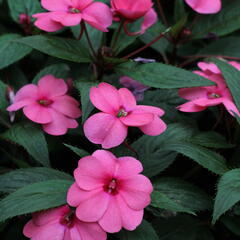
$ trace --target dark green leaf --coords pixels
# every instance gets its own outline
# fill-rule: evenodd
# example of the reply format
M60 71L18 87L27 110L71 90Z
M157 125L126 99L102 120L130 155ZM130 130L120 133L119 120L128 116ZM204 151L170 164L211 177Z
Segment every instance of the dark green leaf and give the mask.
M153 228L150 223L149 223L145 220L143 220L143 221L139 227L135 230L133 231L129 231L123 230L121 231L117 234L120 239L123 240L159 240L159 239L154 229Z
M78 149L80 148L67 144L65 144L63 145L67 147L75 153L80 157L84 157L90 155L88 152L82 149Z
M239 2L237 1L232 1L227 4L218 14L214 14L201 17L201 21L198 21L197 24L194 24L193 33L193 37L196 38L201 38L206 37L208 33L213 33L219 36L223 36L239 29L240 27L240 13Z
M15 124L7 131L0 136L3 138L9 140L20 145L24 147L33 158L44 166L48 166L50 165L47 144L42 130L31 124Z
M91 59L86 47L76 40L58 37L53 36L39 35L35 35L37 36L33 36L22 38L15 41L17 42L27 46L35 49L46 54L54 57L71 61L80 63L81 62L91 62Z
M0 57L1 55L0 62L0 69L4 68L21 59L31 52L31 48L30 48L27 46L25 46L14 41L17 39L21 39L21 36L17 34L6 34L1 36L0 37Z
M56 64L49 66L41 70L34 78L32 82L32 83L37 83L39 79L48 74L52 74L53 75L57 78L63 78L63 79L67 78L70 70L69 66L66 64Z
M73 182L68 180L48 180L50 181L45 181L32 184L19 189L16 191L10 194L6 197L0 201L0 211L1 213L0 218L0 222L19 215L30 213L51 208L66 204L66 195L69 188Z
M117 72L123 75L126 75L146 85L151 87L168 89L177 88L188 87L207 86L214 85L213 82L198 75L186 70L172 66L160 63L151 63L138 65L132 62L124 64L119 65L116 69Z
M234 169L230 171L229 171L222 176L218 184L217 191L217 193L214 205L213 220L213 224L217 221L219 217L232 207L238 202L240 201L240 169Z
M9 193L16 191L18 189L30 184L43 181L59 179L60 180L73 180L72 176L63 172L49 168L41 167L38 167L34 168L30 168L20 169L6 173L7 174L0 175L0 192L4 192Z

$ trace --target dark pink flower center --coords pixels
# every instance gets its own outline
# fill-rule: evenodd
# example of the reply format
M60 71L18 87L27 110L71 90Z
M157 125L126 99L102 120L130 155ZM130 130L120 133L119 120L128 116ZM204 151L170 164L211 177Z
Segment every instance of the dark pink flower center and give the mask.
M214 93L210 93L209 95L208 93L208 98L212 99L216 98L220 98L222 96L220 94Z
M80 13L80 10L76 8L72 7L69 8L69 13L75 14Z
M128 113L124 108L120 108L120 109L117 115L118 118L122 117L126 117L128 114Z
M111 181L107 183L104 187L105 192L110 193L108 194L116 195L118 192L118 187L117 180L114 178L110 180Z
M38 103L43 106L48 106L52 104L54 102L52 100L46 99L41 99L37 101L39 102Z
M68 226L66 227L70 228L74 226L74 223L75 213L71 210L68 214L64 216L60 219L60 223L63 225Z

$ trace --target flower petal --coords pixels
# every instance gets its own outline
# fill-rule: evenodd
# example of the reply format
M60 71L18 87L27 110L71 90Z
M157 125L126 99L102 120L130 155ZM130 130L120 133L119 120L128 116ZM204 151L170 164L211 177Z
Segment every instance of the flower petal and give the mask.
M139 127L143 133L151 136L155 136L159 135L164 132L167 128L167 126L164 121L160 119L158 115L154 114L154 120L149 123L143 126L141 126Z
M207 93L208 93L206 89L207 88L201 87L195 87L191 88L183 88L179 90L179 95L180 97L185 99L188 100L192 100L200 98L205 98L207 97Z
M68 87L67 89L67 84L65 83L63 79L59 79L54 77L53 75L46 75L39 80L38 85L39 89L39 93L40 97L52 98L54 97L61 96L67 93Z
M84 132L86 137L92 142L96 144L102 144L103 149L104 148L111 148L119 145L123 142L127 135L127 127L122 124L119 119L109 114L105 113L98 113L93 115L88 119L87 120L84 125Z
M223 103L229 113L233 116L235 116L234 113L235 113L239 116L240 116L240 112L239 111L234 103L235 102L233 102L228 99L223 99L222 103Z
M99 87L92 87L90 90L90 99L94 106L100 110L104 112L114 114L118 112L120 106L120 102L118 90L113 86L112 86L109 84L105 83L101 83L97 86Z
M199 13L206 14L211 14L219 12L221 9L221 0L208 0L210 1L204 0L185 0L187 4L197 12Z
M89 24L93 27L99 30L104 32L108 32L107 28L112 24L112 21L113 17L109 7L105 4L100 2L94 2L83 10L82 14L82 18Z
M192 101L190 101L178 106L177 108L179 111L186 112L199 112L205 110L206 108L205 106L201 106L197 105Z
M144 17L144 19L142 23L141 28L140 34L146 33L144 32L154 24L157 22L157 14L153 8L151 8L146 14Z
M51 108L52 108L61 113L71 118L77 118L81 116L81 111L78 106L79 106L79 104L74 98L67 95L65 95L63 96L57 97L55 98L53 103L51 104Z
M133 111L125 117L120 117L119 119L124 125L129 126L136 126L136 127L145 125L153 121L154 118L154 114L150 113L141 112L143 113L141 113L137 111Z
M125 107L123 108L127 111L130 111L134 109L135 107L136 109L136 100L134 96L131 91L130 91L126 88L121 88L118 90L121 103L121 107Z
M65 12L57 12L51 16L52 20L53 20L60 23L64 26L75 26L79 24L80 24L82 18L81 15L83 14L78 13L74 14Z
M68 11L69 5L69 3L65 0L41 0L41 3L42 7L50 11Z
M50 123L53 119L49 108L42 106L36 102L30 105L28 105L23 108L23 113L24 111L25 116L34 122L43 124Z
M143 111L148 113L152 113L159 116L159 117L163 116L165 112L160 108L152 106L142 105L138 105L136 109L137 110Z

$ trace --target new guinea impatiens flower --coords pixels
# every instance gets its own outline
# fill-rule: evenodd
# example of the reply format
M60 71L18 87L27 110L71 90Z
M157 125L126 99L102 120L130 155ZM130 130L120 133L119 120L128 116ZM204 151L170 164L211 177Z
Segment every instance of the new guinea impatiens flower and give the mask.
M106 240L107 236L105 231L96 223L89 223L80 221L75 215L74 211L70 209L67 205L64 206L39 212L33 214L33 218L26 224L23 230L24 235L32 240L97 240L95 239L102 240Z
M97 150L90 156L86 156L79 160L78 167L74 172L75 182L70 188L67 195L67 201L70 206L76 207L76 217L85 222L95 222L97 221L104 230L111 233L120 231L122 227L128 230L133 230L141 223L145 207L151 203L150 195L153 189L152 185L149 179L140 173L143 169L142 164L136 159L128 156L117 158L111 152L104 150Z
M79 103L72 97L67 94L68 88L66 84L63 79L58 79L51 75L46 75L39 80L38 85L32 84L28 84L23 87L17 92L13 103L6 109L11 112L16 111L22 108L25 116L34 122L42 124L43 130L49 134L54 135L62 135L66 133L69 128L77 128L78 124L75 118L81 117L81 111L79 108Z
M139 127L143 133L153 136L159 135L166 130L166 125L160 118L165 112L161 109L153 106L137 105L134 95L126 88L122 88L118 90L113 86L107 83L101 83L96 87L92 87L90 90L90 99L95 107L102 111L93 115L87 119L84 125L84 132L86 137L92 142L96 144L101 144L103 148L111 148L120 145L124 141L127 136L128 128L130 126Z
M37 18L35 25L39 28L45 31L49 32L53 32L59 30L65 26L74 26L80 24L81 21L84 21L93 27L101 31L105 32L109 31L107 29L112 23L112 13L109 7L105 4L101 2L93 2L93 0L41 0L41 5L46 9L51 12L39 13L35 14L31 17Z
M185 0L188 5L194 10L199 13L204 14L213 14L219 12L221 9L221 0Z
M140 18L143 18L143 20L140 31L133 34L142 34L157 21L157 15L154 9L152 8L153 4L152 0L111 0L111 4L114 14L117 18L124 19L125 26L129 23L133 22Z
M232 116L234 112L239 115L240 114L235 104L231 94L227 86L220 70L214 63L199 62L198 67L203 71L195 71L193 72L204 77L216 83L216 86L197 87L189 88L184 88L179 90L179 95L183 98L190 101L177 107L180 111L187 112L198 112L204 110L208 107L223 104L227 110ZM240 70L240 63L235 62L230 60L229 64Z

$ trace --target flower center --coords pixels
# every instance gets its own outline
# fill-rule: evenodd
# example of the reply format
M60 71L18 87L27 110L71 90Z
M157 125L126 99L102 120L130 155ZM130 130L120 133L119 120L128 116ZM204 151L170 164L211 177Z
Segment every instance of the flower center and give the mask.
M109 183L104 186L104 190L108 193L114 195L118 193L117 184L117 180L113 178Z
M66 215L62 217L64 218L61 218L60 223L63 225L65 225L70 228L74 226L74 221L75 215L73 211L72 210Z
M39 102L38 103L43 106L48 106L52 104L54 102L52 100L46 99L41 99L37 101Z
M210 99L219 98L222 96L216 93L210 93L208 96Z
M128 114L128 113L125 109L121 108L120 109L117 115L118 118L122 117L126 117Z
M76 8L72 7L69 8L69 13L76 14L76 13L80 13L80 10Z

